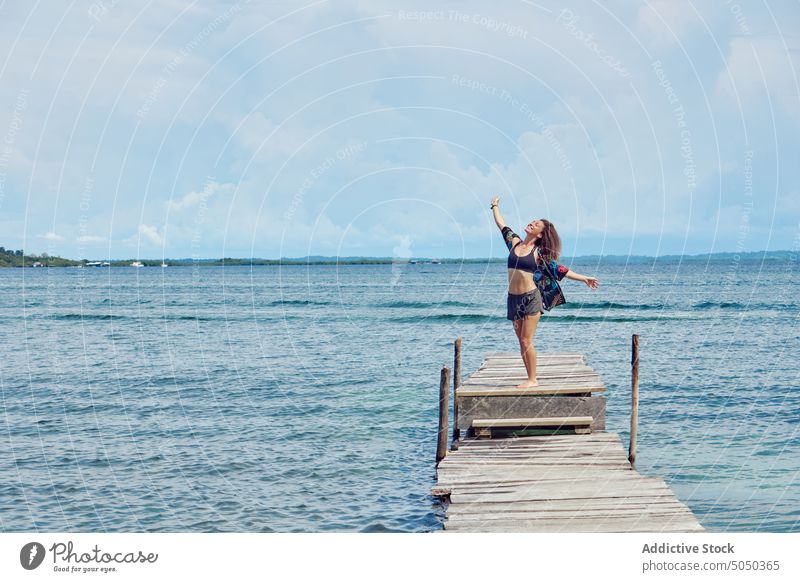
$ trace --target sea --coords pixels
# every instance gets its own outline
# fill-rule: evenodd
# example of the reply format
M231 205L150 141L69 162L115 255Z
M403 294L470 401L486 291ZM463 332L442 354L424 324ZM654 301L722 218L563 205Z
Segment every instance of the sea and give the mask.
M476 369L489 352L519 350L511 324L505 317L507 281L504 263L415 264L402 262L379 265L299 265L1 269L0 274L0 531L9 532L431 532L442 528L443 509L429 493L434 480L440 368L453 362L453 340L462 337L464 377ZM562 281L568 303L543 316L534 342L539 352L581 352L608 387L607 428L629 442L631 335L640 335L640 401L636 468L641 474L662 476L708 531L800 531L800 300L797 262L742 259L738 256L717 260L617 261L574 259L571 269L601 279L596 292L576 281Z

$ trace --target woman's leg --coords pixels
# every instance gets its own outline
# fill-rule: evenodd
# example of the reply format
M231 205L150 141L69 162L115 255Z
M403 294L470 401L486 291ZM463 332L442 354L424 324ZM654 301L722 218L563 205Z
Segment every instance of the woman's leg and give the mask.
M536 353L533 339L537 328L541 313L536 313L538 314L525 316L521 321L519 337L521 355L524 362L528 376L527 380L516 386L518 388L528 388L538 386L538 382L536 379Z
M518 319L512 321L513 327L520 346L522 345L522 328L524 319ZM525 365L526 369L527 374L528 363L523 356L523 361Z
M521 341L521 337L522 325L523 321L522 319L518 319L513 321L512 322L516 336L518 340L518 342Z

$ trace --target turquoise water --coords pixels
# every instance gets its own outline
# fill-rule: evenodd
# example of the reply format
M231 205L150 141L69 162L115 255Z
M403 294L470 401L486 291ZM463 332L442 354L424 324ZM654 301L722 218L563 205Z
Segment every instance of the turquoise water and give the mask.
M428 492L433 482L439 367L452 362L452 340L462 336L465 375L478 367L486 352L516 350L514 331L505 317L505 265L497 264L71 269L3 269L0 273L0 530L9 531L428 531L440 528L440 512ZM628 441L630 334L641 335L641 402L637 467L641 473L662 475L707 528L714 531L800 531L800 387L797 265L792 263L718 262L626 266L574 263L575 270L601 277L600 291L568 280L564 285L568 303L543 318L537 337L538 350L582 352L609 387L607 428Z

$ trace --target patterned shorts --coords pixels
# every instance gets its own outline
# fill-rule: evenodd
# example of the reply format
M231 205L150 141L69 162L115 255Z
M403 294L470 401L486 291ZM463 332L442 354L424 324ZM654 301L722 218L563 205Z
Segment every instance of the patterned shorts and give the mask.
M507 305L507 319L512 321L522 319L527 315L535 315L539 313L544 313L541 295L538 288L523 294L508 294Z

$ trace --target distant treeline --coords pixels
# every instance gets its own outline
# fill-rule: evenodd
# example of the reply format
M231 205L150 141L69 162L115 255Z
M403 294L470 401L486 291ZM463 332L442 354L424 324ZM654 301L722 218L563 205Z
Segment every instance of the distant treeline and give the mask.
M252 266L275 265L374 265L399 263L406 264L472 264L505 263L507 258L445 258L441 259L423 258L402 259L394 257L339 257L309 256L308 257L275 259L249 258L194 259L190 258L170 259L139 259L138 262L147 267L159 267L164 263L170 266ZM694 255L663 255L659 257L624 255L597 255L574 257L562 257L561 261L567 264L573 261L583 263L624 264L647 264L685 262L698 263L727 260L736 262L745 260L796 261L800 253L793 251L759 251L755 252L737 253L728 252ZM94 261L87 259L73 260L41 253L40 255L26 255L22 249L13 250L0 247L0 267L76 267L87 266ZM112 267L130 267L136 259L103 261Z
M54 256L49 256L46 252L39 255L25 255L22 249L16 250L6 249L0 246L0 267L31 267L35 265L54 267L78 266L86 261L76 261Z

